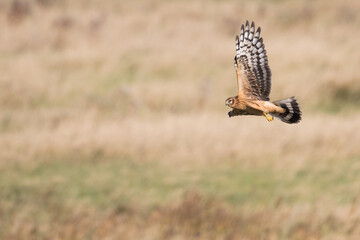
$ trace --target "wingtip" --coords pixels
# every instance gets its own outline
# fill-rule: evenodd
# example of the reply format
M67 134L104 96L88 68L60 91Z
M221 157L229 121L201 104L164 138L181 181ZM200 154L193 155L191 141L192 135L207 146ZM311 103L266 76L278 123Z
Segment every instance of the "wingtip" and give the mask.
M259 26L257 30L257 31L260 35L261 31L261 27Z

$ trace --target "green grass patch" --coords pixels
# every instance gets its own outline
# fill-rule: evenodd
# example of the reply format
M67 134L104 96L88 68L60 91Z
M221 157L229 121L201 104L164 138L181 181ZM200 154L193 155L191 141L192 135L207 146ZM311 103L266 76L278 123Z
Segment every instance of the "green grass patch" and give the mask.
M342 214L339 218L336 214L339 210L352 208L358 197L358 187L360 183L360 163L358 155L342 159L317 159L304 165L296 171L292 166L288 172L287 166L274 168L271 163L251 164L243 164L242 159L229 161L223 158L215 162L204 164L194 159L193 161L173 162L169 158L166 163L154 161L140 162L124 157L107 157L100 150L83 155L75 151L63 156L59 155L39 156L39 160L17 163L10 161L0 166L0 239L50 239L55 230L59 239L103 239L100 234L131 228L137 230L147 227L153 231L154 227L160 226L158 232L164 231L164 236L153 239L170 239L167 234L180 232L196 236L200 232L209 234L202 239L212 239L207 236L225 236L234 229L252 239L262 239L261 231L271 231L277 235L277 239L304 239L293 236L299 234L321 236L335 232L347 231L349 224L357 224L350 212L346 222ZM76 238L77 233L85 234ZM187 234L183 239L190 239ZM20 231L19 237L14 237ZM144 237L134 237L140 239Z
M307 203L328 198L337 203L341 202L346 203L351 202L356 196L354 189L360 182L359 166L356 160L338 161L331 167L307 166L294 174L290 174L269 168L244 168L239 164L219 164L215 166L207 166L194 169L190 165L179 168L152 162L142 163L122 159L90 161L79 161L59 160L52 162L46 162L35 166L15 165L0 169L0 196L2 201L23 204L43 204L39 199L49 198L54 203L77 205L87 205L100 209L117 207L123 205L135 205L146 209L179 199L183 193L189 190L196 190L205 195L217 198L239 207L244 205L257 207L269 205L280 199L286 203L292 204L300 202Z

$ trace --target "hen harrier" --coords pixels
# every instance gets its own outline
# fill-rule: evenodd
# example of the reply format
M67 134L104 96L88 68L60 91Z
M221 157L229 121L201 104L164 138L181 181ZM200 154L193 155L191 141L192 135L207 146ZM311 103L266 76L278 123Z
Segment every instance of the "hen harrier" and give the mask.
M228 113L229 117L240 115L264 115L268 121L272 121L274 116L282 121L290 124L297 123L301 120L301 112L297 100L293 97L283 100L272 102L269 101L269 97L271 86L271 72L268 64L268 60L263 40L260 36L261 29L259 26L256 32L254 22L249 27L249 22L246 20L246 24L241 26L240 38L236 35L236 55L234 59L235 68L237 77L238 95L234 97L231 97L226 100L226 105L233 109Z

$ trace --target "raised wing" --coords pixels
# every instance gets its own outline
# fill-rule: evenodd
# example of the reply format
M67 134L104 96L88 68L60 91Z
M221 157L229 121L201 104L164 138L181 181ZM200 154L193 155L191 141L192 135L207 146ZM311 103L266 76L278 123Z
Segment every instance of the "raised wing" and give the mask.
M241 26L240 38L236 35L236 46L235 67L237 71L239 94L242 90L246 95L253 95L262 100L269 100L269 96L271 88L271 72L268 64L268 60L263 40L260 36L261 28L259 27L255 33L254 21L249 27L249 22L246 20L246 24ZM242 70L240 64L243 66L244 72L244 76L240 75Z
M249 98L262 99L261 96L259 87L255 75L251 69L248 63L249 62L247 56L243 55L238 58L235 56L234 62L235 60L235 66L237 77L238 91L238 95L241 96L245 95Z

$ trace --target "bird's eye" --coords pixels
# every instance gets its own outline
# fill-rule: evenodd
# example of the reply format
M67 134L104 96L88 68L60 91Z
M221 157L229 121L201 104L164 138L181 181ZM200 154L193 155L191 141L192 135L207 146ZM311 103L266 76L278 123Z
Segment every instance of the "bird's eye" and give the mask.
M227 99L226 102L227 105L232 105L234 102L234 100L232 99Z

